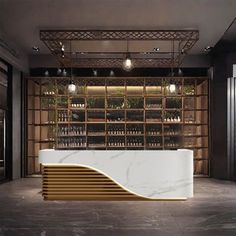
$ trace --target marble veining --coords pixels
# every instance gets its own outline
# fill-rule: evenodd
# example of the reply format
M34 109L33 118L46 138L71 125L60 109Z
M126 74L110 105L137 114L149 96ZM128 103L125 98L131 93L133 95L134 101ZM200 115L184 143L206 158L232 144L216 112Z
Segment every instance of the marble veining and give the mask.
M184 149L160 151L127 150L123 151L109 150L85 150L81 151L67 150L60 150L46 149L39 152L39 162L45 165L81 165L90 167L104 174L126 189L140 196L151 198L186 198L193 197L193 151Z

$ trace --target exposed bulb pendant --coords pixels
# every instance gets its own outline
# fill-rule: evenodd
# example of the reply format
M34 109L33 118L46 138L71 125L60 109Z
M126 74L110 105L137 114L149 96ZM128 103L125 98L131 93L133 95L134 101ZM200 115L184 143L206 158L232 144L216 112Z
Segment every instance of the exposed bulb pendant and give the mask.
M176 85L175 84L171 84L170 83L169 88L170 93L175 93L176 91Z
M70 81L70 82L68 86L68 92L71 93L75 93L76 89L76 86L73 81Z
M123 62L123 69L127 71L128 71L132 70L133 66L132 60L131 59L128 53L126 57L126 58Z

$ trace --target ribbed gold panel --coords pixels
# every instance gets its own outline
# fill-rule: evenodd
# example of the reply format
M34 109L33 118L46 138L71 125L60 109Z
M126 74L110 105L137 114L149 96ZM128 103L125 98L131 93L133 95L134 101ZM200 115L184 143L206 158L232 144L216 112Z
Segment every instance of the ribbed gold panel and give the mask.
M100 173L92 169L86 167L76 166L43 166L43 196L45 200L149 200L149 199L138 196L127 191L107 177Z

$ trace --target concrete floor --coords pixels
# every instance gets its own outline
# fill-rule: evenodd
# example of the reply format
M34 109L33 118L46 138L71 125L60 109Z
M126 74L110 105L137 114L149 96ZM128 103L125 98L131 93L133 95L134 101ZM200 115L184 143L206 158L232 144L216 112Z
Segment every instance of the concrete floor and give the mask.
M49 236L142 236L164 236L168 235L175 236L211 236L209 235L219 236L223 235L232 236L236 235L236 183L203 178L195 179L195 198L182 202L134 202L128 201L124 202L110 201L106 202L92 201L43 201L40 192L41 182L40 178L27 178L5 183L0 185L0 236L26 236L30 235Z

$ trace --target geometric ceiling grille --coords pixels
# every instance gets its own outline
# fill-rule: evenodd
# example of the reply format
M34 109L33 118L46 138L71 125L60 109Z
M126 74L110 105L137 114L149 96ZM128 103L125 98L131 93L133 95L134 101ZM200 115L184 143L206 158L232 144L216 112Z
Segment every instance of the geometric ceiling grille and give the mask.
M69 67L93 68L96 67L121 67L124 59L124 50L114 52L108 52L103 48L99 51L94 51L88 47L92 41L100 45L96 42L110 42L111 46L113 44L114 51L117 49L115 42L121 42L125 45L129 43L130 47L136 43L134 42L139 42L139 47L136 46L135 52L129 52L135 67L176 67L180 66L184 57L199 39L199 30L40 30L40 38L49 49L51 52L57 59L62 66ZM158 45L163 45L163 49L154 53L149 50L146 54L142 46L151 46L153 41ZM79 48L78 45L83 44L83 41L87 43L87 48ZM138 58L136 54L140 54ZM62 53L62 47L64 48Z

